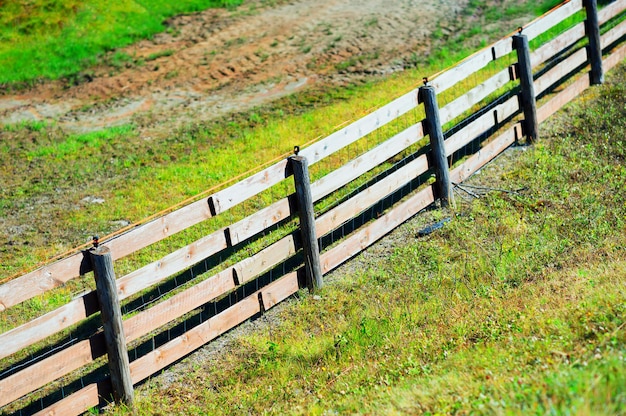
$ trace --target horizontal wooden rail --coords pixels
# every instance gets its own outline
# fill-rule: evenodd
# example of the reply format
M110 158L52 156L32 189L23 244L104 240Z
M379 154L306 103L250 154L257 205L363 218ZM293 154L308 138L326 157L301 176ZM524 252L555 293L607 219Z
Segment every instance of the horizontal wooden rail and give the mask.
M564 32L552 40L544 44L530 54L532 66L534 68L541 65L561 52L572 45L573 45L585 36L585 24L582 22Z
M626 58L626 45L623 46L614 51L610 56L606 57L603 61L603 65L606 71L610 70L612 68L617 65Z
M514 96L505 102L500 104L476 119L449 137L445 142L446 155L449 156L458 150L475 140L477 137L520 111L519 98Z
M529 24L523 28L523 33L527 36L529 41L546 32L569 17L582 10L583 8L582 0L572 0L561 5L554 10Z
M492 160L515 142L518 138L522 137L521 127L521 123L517 123L509 128L503 133L491 141L478 152L450 172L451 181L458 184L462 182L473 174L479 169Z
M106 354L105 343L103 334L99 333L86 340L81 341L10 376L0 380L0 407L12 402L27 394L84 366L91 363L96 359Z
M211 217L207 200L203 199L172 212L158 219L151 221L112 239L103 244L110 248L113 260L121 258L201 222ZM10 307L60 286L81 275L91 271L91 265L82 252L80 252L0 285L0 312Z
M485 67L491 62L496 60L512 52L512 42L510 38L506 38L497 42L491 46L480 51L470 56L460 63L440 74L430 82L435 89L438 95Z
M317 236L320 237L339 227L340 225L353 218L368 208L427 171L429 166L426 155L422 155L378 182L321 216L316 222L316 228Z
M604 49L618 40L623 37L626 32L626 20L625 20L609 31L600 37L601 41L601 47Z
M477 104L501 88L512 80L512 68L508 68L498 73L448 104L440 109L440 121L444 125L457 117L470 110Z
M0 359L7 357L62 330L78 323L88 316L97 312L99 308L95 292L91 292L71 301L55 310L4 333L0 334L0 344L2 347L0 350Z
M552 97L538 109L537 114L539 122L542 122L561 108L570 101L578 96L586 89L590 86L589 74L588 73L578 78L574 83L573 83Z
M137 383L176 361L227 331L260 313L262 304L265 311L280 301L294 293L299 289L298 284L297 272L293 272L252 294L223 312L211 318L180 336L159 347L134 361L130 364L133 383ZM265 306L265 299L272 300ZM258 300L261 295L261 302Z
M316 181L310 186L314 202L318 201L389 159L416 143L424 137L422 125L418 123L393 136L393 137L339 168ZM284 220L292 214L288 198L284 198L229 227L230 236L232 244L237 244Z
M615 1L598 11L598 21L600 25L604 24L613 18L617 16L625 10L626 10L626 2L622 1Z
M413 109L417 107L417 90L413 90L388 104L332 134L326 138L302 150L299 154L307 158L309 165L313 164L351 144ZM286 159L254 175L247 179L213 195L212 199L216 213L222 212L252 197L285 179L288 173Z
M34 414L33 416L73 416L81 414L96 406L100 403L100 397L110 397L110 383L108 378L98 383L89 384L80 390L69 396Z
M258 252L231 265L223 265L222 270L128 318L123 323L127 343L135 342L193 311L234 291L292 258L301 248L298 232L294 232L262 248ZM245 218L212 233L118 279L117 286L119 299L126 299L196 265L206 259L256 236L268 228L294 217L292 196L288 195ZM133 384L141 381L248 319L264 312L299 290L304 269L300 267L239 301L227 309L130 363ZM114 258L120 258L219 214L277 184L292 174L285 159L208 197L131 230L106 242ZM513 122L452 170L449 176L454 183L461 183L522 136L518 96L513 97L474 118L444 141L445 153L450 156L487 132L499 128L503 121L513 118ZM80 340L0 380L0 406L6 405L105 356L103 335L99 333L84 340ZM379 218L363 226L320 256L323 273L327 273L359 253L435 201L433 186L426 186L392 207ZM423 154L330 209L314 221L317 238L333 231L428 171L428 158ZM319 201L425 139L421 120L311 184L312 200ZM89 292L53 311L0 335L0 360L63 330L78 324L98 310L95 292ZM419 106L416 89L299 152L313 165ZM0 311L58 286L92 269L82 252L77 254L0 285ZM430 81L440 94L492 62L512 52L512 39L506 38L475 54ZM440 110L441 121L445 124L457 119L513 80L515 72L510 66L453 100ZM110 391L110 381L106 378L87 386L43 410L39 414L77 414L99 404ZM561 56L586 35L582 22L554 37L531 54L532 66L537 67ZM581 47L534 80L536 95L544 93L587 62L586 49ZM538 122L543 121L590 86L590 75L585 68L537 110ZM525 27L524 34L530 38L536 37L583 9L581 0L571 0ZM618 0L599 11L599 23L607 22L626 11L626 0ZM603 48L616 43L626 34L626 22L621 22L600 37ZM618 45L602 62L605 72L626 59L626 45Z
M423 189L402 203L396 206L375 221L363 228L353 234L336 246L320 255L321 264L323 273L327 273L339 266L372 245L391 231L434 202L434 196L432 184Z
M587 52L584 48L579 50L564 60L537 79L535 81L535 95L538 96L540 95L567 75L573 72L578 67L586 63L587 61Z

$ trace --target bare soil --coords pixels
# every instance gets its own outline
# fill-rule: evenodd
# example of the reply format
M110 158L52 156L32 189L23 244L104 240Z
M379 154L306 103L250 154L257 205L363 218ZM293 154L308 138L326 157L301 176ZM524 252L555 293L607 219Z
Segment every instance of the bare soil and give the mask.
M46 82L19 94L0 93L0 124L29 120L54 120L67 131L83 132L133 122L147 135L157 131L166 132L189 120L205 120L233 111L242 111L314 85L350 83L363 78L388 74L410 65L416 55L428 53L430 46L430 33L438 27L450 33L467 1L437 0L299 0L285 1L251 0L234 10L219 9L175 17L166 22L168 31L108 55L102 64L70 79ZM133 58L121 63L114 60L116 54L124 53Z

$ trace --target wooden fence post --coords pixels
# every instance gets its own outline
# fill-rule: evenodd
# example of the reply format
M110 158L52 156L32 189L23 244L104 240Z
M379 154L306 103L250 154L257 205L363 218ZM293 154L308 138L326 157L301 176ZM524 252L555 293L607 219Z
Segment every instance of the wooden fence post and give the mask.
M316 234L313 201L310 186L310 180L307 159L297 155L289 157L290 164L293 171L300 226L301 235L304 253L304 260L306 273L307 285L309 291L313 292L322 287L323 283L318 242Z
M592 85L598 85L604 83L604 76L602 62L602 48L600 40L600 33L597 9L597 0L582 0L586 11L585 29L589 40L589 44L587 48L588 57L591 66L590 81Z
M535 142L538 138L538 127L536 102L529 46L527 36L523 35L520 28L520 33L513 36L513 46L517 53L518 62L517 65L517 73L520 80L521 91L520 96L522 109L524 114L523 129L529 143Z
M93 238L96 246L89 251L95 277L97 292L97 297L99 302L108 356L108 363L115 402L132 406L134 399L133 385L131 380L129 362L123 327L122 318L111 254L109 248L105 246L97 246L97 239Z
M433 157L436 179L436 193L441 202L442 206L446 207L451 204L454 205L454 200L449 173L449 168L445 150L444 139L435 89L431 86L425 85L419 88L419 101L424 103L426 117L425 122L425 131L429 135Z

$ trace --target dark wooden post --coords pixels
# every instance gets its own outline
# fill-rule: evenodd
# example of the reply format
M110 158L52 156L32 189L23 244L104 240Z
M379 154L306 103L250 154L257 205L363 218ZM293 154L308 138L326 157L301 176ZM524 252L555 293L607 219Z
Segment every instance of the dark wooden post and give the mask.
M517 53L518 62L517 67L517 73L520 80L521 91L520 96L522 109L524 114L523 129L529 143L535 142L538 138L538 126L535 94L529 46L527 37L520 32L513 36L513 46Z
M291 167L293 171L298 209L302 242L303 246L307 285L310 291L313 292L322 287L323 283L320 261L319 248L316 234L313 201L310 186L310 180L307 161L304 157L296 155L289 158Z
M436 178L436 193L443 207L454 204L454 200L449 173L449 168L445 150L444 139L440 118L439 110L435 91L433 86L425 85L419 88L419 101L424 103L426 117L425 122L425 129L430 139Z
M587 49L588 57L591 67L590 80L592 85L598 85L604 83L604 76L602 62L602 48L600 40L600 33L597 9L597 0L584 0L583 2L586 10L586 16L585 25L586 33L589 39L589 44Z
M121 313L112 259L109 248L105 246L97 246L89 251L93 268L97 291L97 296L100 306L105 339L114 398L116 402L132 406L134 399L134 392L130 372L128 355L126 346ZM97 243L97 239L93 240Z

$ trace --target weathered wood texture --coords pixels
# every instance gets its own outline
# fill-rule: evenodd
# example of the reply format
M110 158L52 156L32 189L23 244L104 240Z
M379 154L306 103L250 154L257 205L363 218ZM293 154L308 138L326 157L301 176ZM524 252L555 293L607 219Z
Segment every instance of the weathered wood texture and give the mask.
M535 80L534 84L535 88L535 97L540 95L552 86L556 84L569 74L573 72L578 67L586 63L587 61L587 54L585 49L581 49L576 52L545 73Z
M520 34L513 36L514 47L517 53L518 60L517 69L517 73L520 80L521 91L520 96L521 107L524 114L523 129L529 143L538 140L538 125L536 113L536 96L534 84L528 39L526 35Z
M106 381L90 384L73 394L34 414L33 416L73 416L81 414L89 409L98 405L100 401L100 397L108 397L110 394L110 384Z
M586 12L585 28L589 43L587 48L588 58L591 66L590 77L592 85L598 85L604 83L604 71L602 65L602 47L600 41L600 26L598 20L598 15L597 0L583 0L583 4Z
M515 124L486 145L480 151L469 158L464 162L452 170L450 175L453 183L461 183L483 166L504 151L522 135L520 122Z
M626 32L626 19L608 32L601 36L601 42L602 48L606 48L621 38Z
M443 206L454 205L454 200L449 175L449 168L445 150L444 139L435 89L430 86L424 86L419 89L420 99L424 104L426 116L424 123L426 132L429 136L436 179L436 196L441 202Z
M372 223L356 232L336 246L321 255L322 271L327 273L339 266L364 250L419 212L434 202L434 195L432 186L428 186L411 197L402 203L398 205Z
M530 54L531 63L533 68L543 64L569 47L577 42L585 36L585 27L584 23L581 23L564 32L552 40L542 45Z
M95 292L90 292L64 305L59 308L18 327L4 333L0 335L0 344L2 347L0 350L0 359L4 358L52 335L81 321L91 314L95 313L99 310Z
M573 99L580 95L584 90L590 86L589 76L586 74L577 79L576 81L554 96L547 102L542 105L538 110L538 118L539 122L545 121L549 116L553 114Z
M319 249L315 227L315 215L311 190L307 159L301 156L294 156L289 158L293 173L295 185L298 210L300 235L304 253L304 264L306 276L307 286L311 292L314 292L323 286L322 274L320 266Z
M523 28L523 32L527 37L529 41L535 38L541 34L547 31L569 17L578 12L582 9L582 0L573 0L568 2L563 3L549 13L535 20Z
M626 45L623 46L614 51L611 55L604 59L603 63L604 69L608 70L619 64L623 60L626 58Z
M106 353L104 338L102 334L98 334L87 340L81 341L14 374L1 380L0 381L0 407L5 405L37 389L86 365L91 363L97 358Z
M174 320L230 292L292 257L300 247L296 238L291 234L187 289L123 321L124 338L119 344L135 341ZM239 243L294 215L294 195L280 200L240 221L200 239L119 279L112 289L121 300L153 286L234 244ZM298 275L305 271L300 268L250 295L218 315L129 364L131 383L137 383L242 322L274 306L300 289ZM228 209L291 175L286 159L271 166L260 173L211 196L130 231L106 243L113 259L122 257ZM0 407L5 405L92 362L106 353L104 335L98 334L67 347L42 360L0 380ZM320 256L322 273L328 273L434 202L433 186L427 186L393 207L376 220L362 227ZM314 235L318 238L337 228L428 170L427 157L422 155L361 192L333 208L315 220ZM26 324L0 335L0 360L80 321L99 310L96 294L92 292ZM317 202L425 138L421 121L327 175L311 185L311 199ZM80 271L92 270L91 263L84 253L79 253L0 286L0 311L68 281ZM416 89L301 152L313 164L418 106ZM517 98L513 97L468 123L445 141L444 158L520 111ZM511 38L500 41L436 77L432 83L441 93L494 60L513 51ZM460 183L521 137L521 124L517 122L505 130L449 173L451 182ZM440 109L440 124L452 121L511 80L511 72L507 68ZM110 383L107 379L88 386L43 410L39 414L78 414L99 403L110 391ZM541 122L590 86L590 76L586 72L552 97L537 110L537 121ZM536 50L529 59L534 67L545 63L582 37L582 25L577 25ZM545 91L586 61L585 51L576 52L534 81L535 95ZM523 29L530 39L580 10L583 1L571 1ZM597 13L601 25L626 9L626 0L618 0ZM626 58L626 45L618 46L602 61L605 72ZM603 48L620 39L626 32L626 24L622 22L599 38Z
M316 223L317 235L320 236L325 235L361 213L384 198L427 171L428 169L428 163L426 155L422 155L383 179L319 217Z
M600 25L604 24L621 13L626 9L626 1L622 0L618 0L611 3L602 9L598 11L598 20Z
M480 51L472 55L457 65L437 75L431 80L430 85L434 87L438 94L440 94L462 81L486 66L491 62L506 55L512 51L511 39L506 38L497 42L491 46Z
M101 246L90 250L90 254L97 290L97 295L102 323L108 359L108 364L113 391L113 395L116 402L133 406L134 396L133 386L130 378L128 352L126 346L121 310L117 294L116 279L113 267L113 261L108 247Z
M497 126L520 111L519 101L517 96L513 96L508 100L482 115L449 137L445 141L446 155L449 156L474 140L480 135Z
M453 120L469 110L478 103L511 81L512 68L507 68L472 89L440 109L440 120L443 125Z

